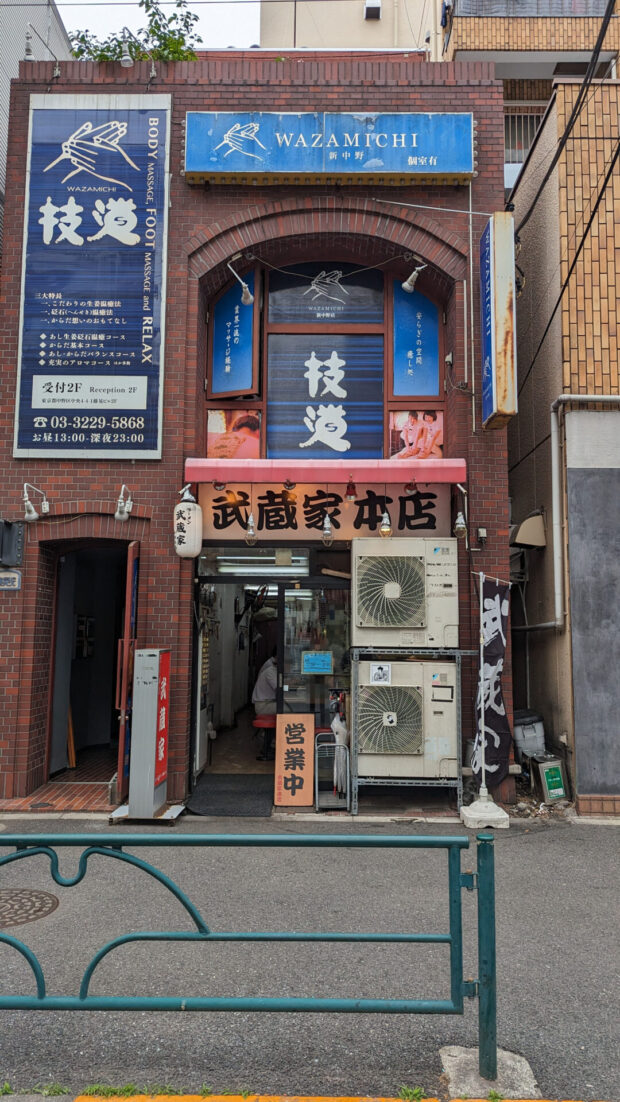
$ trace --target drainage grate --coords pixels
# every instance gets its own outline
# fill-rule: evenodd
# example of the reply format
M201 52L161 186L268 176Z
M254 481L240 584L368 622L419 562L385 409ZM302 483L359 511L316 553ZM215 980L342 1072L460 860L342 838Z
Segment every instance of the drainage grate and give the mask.
M7 928L27 923L47 916L57 908L59 901L57 897L46 891L16 888L0 890L0 928Z

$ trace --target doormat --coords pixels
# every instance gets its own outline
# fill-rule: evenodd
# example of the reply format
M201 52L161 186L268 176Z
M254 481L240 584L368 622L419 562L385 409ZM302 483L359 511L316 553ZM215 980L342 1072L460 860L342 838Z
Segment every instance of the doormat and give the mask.
M274 778L272 774L202 774L187 804L187 810L191 813L204 816L261 817L270 817L273 808Z

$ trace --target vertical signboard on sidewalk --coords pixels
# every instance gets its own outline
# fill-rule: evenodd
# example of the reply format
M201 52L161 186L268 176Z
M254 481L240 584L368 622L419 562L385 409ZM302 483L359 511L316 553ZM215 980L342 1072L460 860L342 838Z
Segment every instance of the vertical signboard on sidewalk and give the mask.
M61 96L31 95L26 182L17 405L14 452L17 457L161 458L170 95Z
M133 706L130 773L129 782L129 818L150 818L165 805L167 794L167 777L171 654L169 649L149 648L135 651L133 679Z
M274 805L279 806L312 806L314 798L314 714L288 714L277 715L274 790Z

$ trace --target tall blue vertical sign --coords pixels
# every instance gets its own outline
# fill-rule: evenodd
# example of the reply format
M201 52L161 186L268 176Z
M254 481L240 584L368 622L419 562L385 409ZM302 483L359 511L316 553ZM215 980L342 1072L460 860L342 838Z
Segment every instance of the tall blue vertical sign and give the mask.
M494 409L494 368L495 352L494 341L495 337L493 287L493 221L489 220L481 237L480 244L480 285L482 372L482 418L483 424L492 416Z
M482 373L482 422L484 428L501 428L517 413L515 268L513 215L509 212L496 212L490 219L480 239L480 282Z
M14 455L31 457L161 458L170 96L165 95L81 96L31 96L24 236L17 404Z

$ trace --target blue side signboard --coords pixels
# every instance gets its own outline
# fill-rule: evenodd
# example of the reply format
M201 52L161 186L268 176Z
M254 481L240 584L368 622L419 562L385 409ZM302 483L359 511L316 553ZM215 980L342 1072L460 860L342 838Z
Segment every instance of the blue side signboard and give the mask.
M484 428L501 428L517 413L516 320L515 287L514 221L511 212L496 212L489 221L480 239L480 282L482 373L482 422Z
M205 181L220 182L242 178L249 182L290 181L307 183L306 177L339 176L355 179L384 178L389 182L406 182L416 177L440 177L452 181L470 179L474 171L473 115L469 113L383 114L363 111L358 113L278 113L188 112L186 116L186 146L185 173L189 184Z
M271 334L269 338L268 359L267 454L270 458L375 458L383 456L383 392L384 348L382 335L326 334L309 333L305 334Z
M23 457L160 458L161 450L170 97L166 95L76 96L31 96L20 330L18 387L14 455Z
M253 359L254 309L241 303L242 288L236 280L234 285L216 301L213 312L213 337L210 394L214 396L249 393L253 387ZM250 292L254 296L254 271L243 276Z
M394 336L393 371L393 393L395 397L406 396L435 396L439 394L439 325L438 308L430 299L416 291L409 293L404 291L400 282L394 280L393 329Z
M484 424L494 412L494 389L493 366L495 354L494 344L495 340L492 265L493 241L493 223L490 219L480 239L480 287L481 321L482 377L482 420Z

